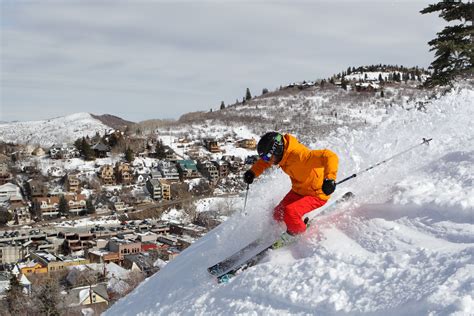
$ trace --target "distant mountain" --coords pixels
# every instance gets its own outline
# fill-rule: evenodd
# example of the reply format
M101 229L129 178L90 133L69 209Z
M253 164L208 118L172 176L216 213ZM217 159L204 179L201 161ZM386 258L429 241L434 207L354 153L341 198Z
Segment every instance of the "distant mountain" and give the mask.
M0 141L18 144L22 144L39 145L43 147L48 147L57 143L72 142L80 137L92 136L98 133L102 134L114 127L110 126L95 118L90 113L77 113L71 115L44 120L36 121L14 122L0 124Z
M100 121L104 124L111 127L111 128L119 130L125 130L127 126L130 127L134 125L135 125L135 123L130 121L128 121L116 116L108 114L98 115L91 114L92 117Z

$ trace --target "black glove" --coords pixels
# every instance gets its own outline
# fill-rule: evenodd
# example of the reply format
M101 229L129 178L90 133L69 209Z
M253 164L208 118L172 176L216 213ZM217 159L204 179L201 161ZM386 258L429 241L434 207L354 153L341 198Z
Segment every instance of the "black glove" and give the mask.
M248 184L252 184L254 180L255 176L255 175L252 170L247 170L244 174L244 182Z
M325 179L323 182L322 189L323 193L327 195L328 195L332 194L335 190L336 186L335 180L329 179Z

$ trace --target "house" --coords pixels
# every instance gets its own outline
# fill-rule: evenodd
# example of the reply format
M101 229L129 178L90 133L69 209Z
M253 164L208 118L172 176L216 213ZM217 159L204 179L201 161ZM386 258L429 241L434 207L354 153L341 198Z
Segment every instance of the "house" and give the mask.
M219 178L223 178L227 177L230 172L230 164L228 161L222 160L214 160L210 162L213 163L217 169L219 177Z
M216 184L219 178L219 172L217 168L212 162L208 161L202 161L204 162L199 161L197 165L197 167L201 174L205 177L212 183Z
M104 185L114 185L115 183L114 169L113 168L111 165L106 164L101 167L99 171L99 177Z
M374 92L380 90L380 85L376 84L377 83L365 82L360 82L355 84L355 88L357 92Z
M115 166L115 175L118 182L124 184L128 185L131 184L133 179L131 170L130 165L130 164L122 162L117 162Z
M216 140L212 139L204 139L204 144L207 150L212 153L216 153L220 152L220 147L219 149L218 143Z
M88 250L87 252L90 262L95 263L120 263L120 257L119 253L115 252L113 252L101 249L96 249L94 250Z
M4 298L5 294L6 296L6 291L9 289L10 283L11 278L13 277L17 278L17 279L21 285L23 294L27 295L31 294L32 289L31 287L31 283L25 275L12 272L13 273L4 272L0 272L0 299Z
M70 308L73 307L77 307L81 309L86 308L91 308L95 311L93 315L100 315L108 307L109 303L109 297L107 291L107 284L103 283L97 284L84 286L72 288L65 296L63 300L65 306Z
M12 176L10 172L9 173L8 165L5 163L0 163L0 185L6 184L12 180Z
M150 178L153 180L158 180L162 178L162 175L159 171L153 170L150 173Z
M69 212L71 213L75 213L75 215L77 215L82 212L86 211L86 196L82 194L79 194L75 195L66 195L65 198L67 200L69 208Z
M171 183L165 179L161 179L157 181L161 182L160 183L162 192L162 199L165 200L171 200Z
M39 262L36 260L29 260L31 261L19 263L15 266L20 270L21 274L27 275L34 274L38 274L47 273L48 271L47 267L43 265Z
M178 160L177 163L178 170L181 179L186 179L199 178L200 176L195 161L191 160Z
M31 154L34 156L42 156L46 155L46 152L40 147L38 147L34 149Z
M69 192L79 192L80 188L80 181L77 176L78 175L72 174L67 174L66 177L65 182L66 190Z
M66 144L61 144L63 145L53 145L49 150L49 154L52 159L69 159L73 158L78 157L80 156L80 152L74 146L70 146Z
M8 202L22 201L22 197L20 188L16 185L12 183L6 183L2 185L0 185L0 203L4 202Z
M168 180L179 180L179 173L178 169L175 164L174 164L169 161L162 161L158 166L158 170L159 170L163 178L164 178Z
M182 224L170 223L170 233L176 235L187 235L196 238L202 237L207 231L205 227L193 224L183 225Z
M253 138L249 139L246 139L238 140L236 144L237 148L238 147L249 149L253 149L252 150L256 149L257 143L255 139Z
M33 199L33 202L34 208L38 208L41 212L41 214L43 218L50 217L57 217L59 213L59 197L55 196L51 197L37 197Z
M90 147L94 151L96 159L97 158L106 158L111 149L110 146L106 145L101 142L98 143Z
M131 254L124 256L123 267L130 270L137 269L142 272L146 273L147 277L153 274L159 270L159 268L154 266L155 261L158 259L158 252L148 252L146 253L141 253Z
M160 200L163 198L162 191L163 193L161 185L160 180L150 179L146 182L146 187L149 192L151 195L152 199L156 200Z
M18 202L12 202L8 208L8 212L9 210L13 215L14 221L16 225L25 225L31 223L31 215L29 209L29 207L27 203L20 201L16 201Z
M43 183L37 180L30 179L28 182L29 188L30 186L31 197L38 197L47 196L48 194L48 187Z

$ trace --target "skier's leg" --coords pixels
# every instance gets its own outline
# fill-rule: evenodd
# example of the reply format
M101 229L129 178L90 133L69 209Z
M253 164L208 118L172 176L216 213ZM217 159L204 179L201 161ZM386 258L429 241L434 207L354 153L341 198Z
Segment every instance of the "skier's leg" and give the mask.
M324 205L326 201L316 197L310 196L301 196L301 198L287 205L284 210L284 216L283 218L287 227L288 233L295 235L304 232L306 229L306 225L303 220L302 217L307 213Z
M283 221L284 219L285 207L301 198L302 196L297 194L291 190L290 190L280 203L274 208L273 216L276 221Z

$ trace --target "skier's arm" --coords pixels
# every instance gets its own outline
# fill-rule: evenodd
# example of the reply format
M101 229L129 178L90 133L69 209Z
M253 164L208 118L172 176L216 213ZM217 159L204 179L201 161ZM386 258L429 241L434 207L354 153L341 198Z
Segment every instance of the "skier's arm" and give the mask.
M338 169L338 156L333 152L327 149L322 150L312 150L309 157L308 162L312 167L317 168L324 168L324 179L336 180L337 173Z
M254 163L250 170L255 174L255 177L257 177L263 173L267 168L271 167L271 163L269 162L264 161L263 159L259 159L258 161Z

